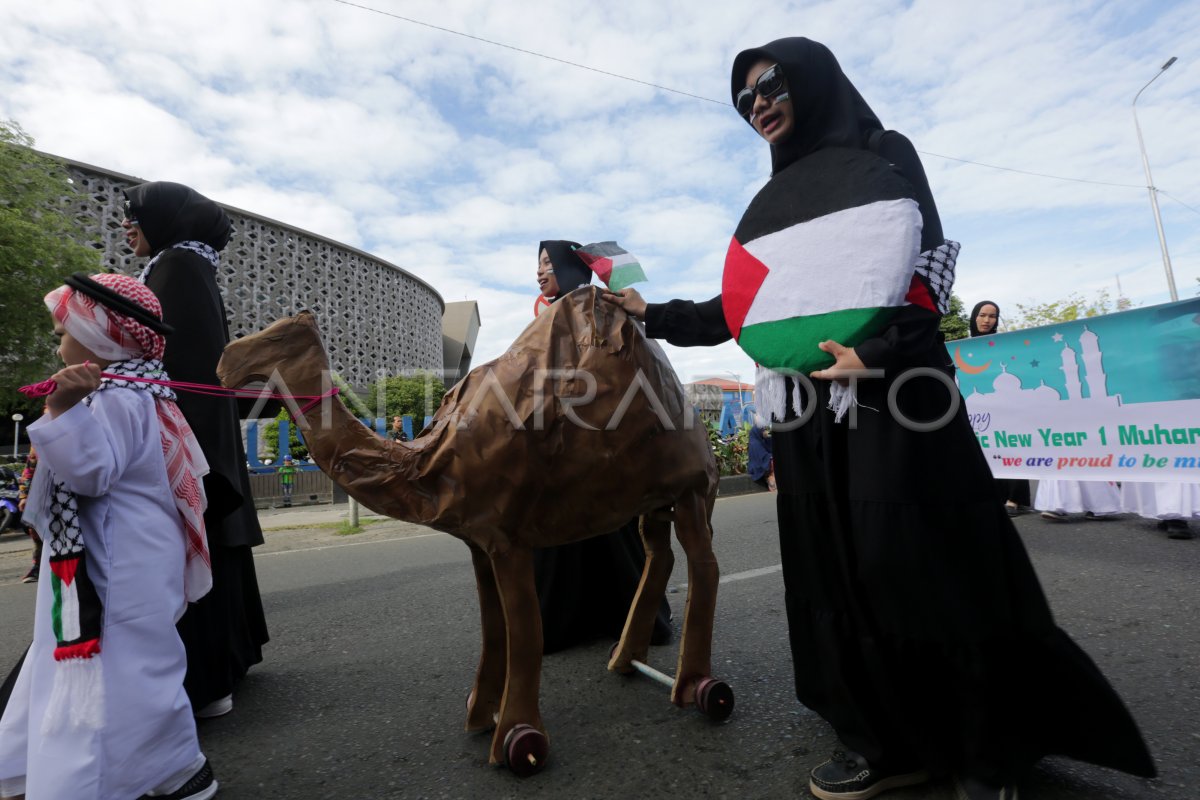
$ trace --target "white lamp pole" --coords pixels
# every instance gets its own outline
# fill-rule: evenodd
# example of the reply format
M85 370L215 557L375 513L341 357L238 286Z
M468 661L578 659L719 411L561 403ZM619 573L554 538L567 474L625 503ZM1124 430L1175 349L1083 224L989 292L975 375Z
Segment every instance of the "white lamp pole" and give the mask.
M741 420L741 416L744 409L744 400L743 385L739 374L732 371L726 371L726 373L734 377L737 382L739 421L739 425Z
M1170 67L1177 59L1173 56L1161 67L1159 71L1134 97L1132 107L1142 160L1147 182L1147 187L1154 216L1170 295L1172 301L1177 301L1178 297L1163 227L1157 201L1157 190L1153 184L1150 167L1136 113L1136 103L1141 93Z
M11 418L14 422L14 429L13 458L14 462L18 456L18 444L20 423L24 418L22 414L18 413L14 413Z

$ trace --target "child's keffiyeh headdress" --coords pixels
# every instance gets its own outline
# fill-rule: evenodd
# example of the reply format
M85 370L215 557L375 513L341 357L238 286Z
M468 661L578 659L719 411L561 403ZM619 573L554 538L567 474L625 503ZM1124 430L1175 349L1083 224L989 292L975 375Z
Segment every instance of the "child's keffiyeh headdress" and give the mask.
M85 534L81 527L78 498L63 482L53 481L47 537L53 608L53 627L57 643L54 655L59 667L43 727L51 731L67 722L73 727L98 727L104 719L100 659L103 604L87 573ZM56 321L82 345L103 359L114 361L105 370L110 374L167 379L161 361L168 327L161 320L161 307L155 294L131 277L115 274L84 275L77 273L43 299ZM175 403L175 395L167 386L105 378L97 392L117 387L149 391L154 395L161 436L161 445L172 494L184 527L186 547L185 596L189 602L199 599L212 587L211 566L203 523L205 500L201 479L208 467L194 434ZM94 394L83 401L89 405Z

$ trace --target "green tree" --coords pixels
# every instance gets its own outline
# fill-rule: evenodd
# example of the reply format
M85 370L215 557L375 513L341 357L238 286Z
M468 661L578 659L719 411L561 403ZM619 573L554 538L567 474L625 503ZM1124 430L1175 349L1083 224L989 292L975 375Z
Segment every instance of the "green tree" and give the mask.
M279 456L279 425L281 421L287 421L289 433L289 452L294 458L301 459L309 457L306 445L302 443L297 433L296 425L291 420L287 409L283 407L272 421L262 425L260 429L260 435L264 443L264 455L277 462Z
M1035 327L1097 316L1129 309L1134 304L1127 298L1119 296L1114 300L1106 289L1102 289L1090 300L1075 291L1062 299L1031 305L1016 304L1017 313L1008 319L1008 330L1014 330Z
M408 415L413 417L416 430L423 426L426 414L432 414L440 404L446 391L443 381L430 372L418 371L411 375L392 376L372 384L368 392L366 405L372 414L376 414L381 407L379 403L379 394L382 388L384 402L382 406L383 416L390 422L391 417Z
M71 201L77 192L64 165L31 149L34 141L14 122L0 120L0 261L6 277L0 299L0 396L5 404L13 402L16 387L48 377L55 364L52 322L41 298L74 271L96 272L99 262L96 251L81 243L88 238L84 227L71 213Z
M967 338L970 331L968 318L962 300L952 292L948 312L943 316L939 327L946 340L950 341Z

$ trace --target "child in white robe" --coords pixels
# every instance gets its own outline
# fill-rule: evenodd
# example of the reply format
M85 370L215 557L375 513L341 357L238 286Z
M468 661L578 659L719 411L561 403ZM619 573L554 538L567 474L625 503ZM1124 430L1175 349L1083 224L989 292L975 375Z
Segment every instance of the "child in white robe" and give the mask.
M199 745L192 710L184 690L185 650L174 626L190 601L201 597L212 584L203 528L204 497L201 479L208 467L167 386L136 379L167 380L160 363L166 327L155 295L128 275L76 275L46 297L66 367L54 376L46 414L27 430L41 457L30 491L25 520L38 529L45 541L31 645L0 718L0 796L40 800L136 800L147 795L182 800L206 800L217 792L217 784Z

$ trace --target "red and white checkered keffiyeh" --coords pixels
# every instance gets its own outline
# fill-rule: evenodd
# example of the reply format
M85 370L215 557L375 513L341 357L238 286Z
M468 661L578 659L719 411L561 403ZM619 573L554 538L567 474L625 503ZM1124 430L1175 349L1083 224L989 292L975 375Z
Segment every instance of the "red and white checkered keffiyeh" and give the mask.
M99 391L110 388L127 388L151 392L155 398L165 465L175 504L184 526L187 559L185 571L185 597L193 603L209 591L212 584L211 561L207 545L203 515L206 501L201 478L208 472L208 465L194 433L176 404L174 391L163 385L105 377ZM81 344L102 359L114 361L104 371L109 374L170 380L160 362L165 343L164 337L139 322L68 286L60 286L43 299L55 319ZM135 303L156 317L162 318L161 305L152 291L132 277L113 273L91 275L90 278Z

